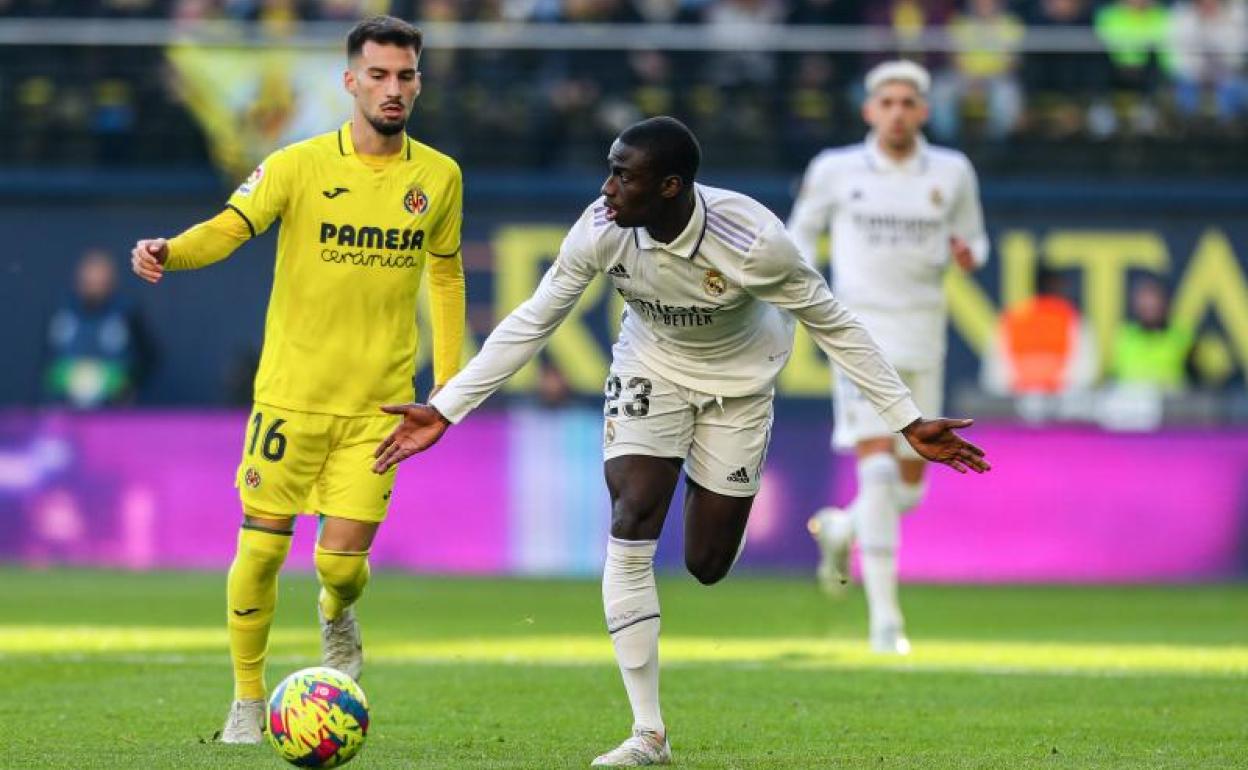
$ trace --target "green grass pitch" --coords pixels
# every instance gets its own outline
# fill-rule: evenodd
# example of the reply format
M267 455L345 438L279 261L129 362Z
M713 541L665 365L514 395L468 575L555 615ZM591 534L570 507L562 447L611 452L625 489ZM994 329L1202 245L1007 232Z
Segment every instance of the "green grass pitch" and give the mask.
M1248 768L1248 586L1143 588L907 586L903 596L915 651L908 659L875 657L865 651L862 597L830 602L808 580L733 575L723 585L705 589L683 574L661 576L664 713L679 768ZM363 683L372 705L373 731L354 768L578 768L626 736L631 719L602 625L598 584L590 581L452 579L378 573L360 607L367 660ZM204 743L220 725L230 697L222 575L0 570L0 724L6 725L0 768L279 768L285 766L269 748ZM271 647L269 681L317 660L313 581L308 575L285 575Z

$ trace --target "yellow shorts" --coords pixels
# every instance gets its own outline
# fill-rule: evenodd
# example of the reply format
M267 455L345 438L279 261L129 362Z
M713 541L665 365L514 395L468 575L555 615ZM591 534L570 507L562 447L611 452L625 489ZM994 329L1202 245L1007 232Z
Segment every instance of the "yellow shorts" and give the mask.
M381 523L387 513L395 477L395 467L380 475L372 473L373 451L398 423L398 418L390 415L348 417L288 410L256 402L247 424L242 459L236 475L236 486L245 507L281 516L303 513L321 513L329 516Z

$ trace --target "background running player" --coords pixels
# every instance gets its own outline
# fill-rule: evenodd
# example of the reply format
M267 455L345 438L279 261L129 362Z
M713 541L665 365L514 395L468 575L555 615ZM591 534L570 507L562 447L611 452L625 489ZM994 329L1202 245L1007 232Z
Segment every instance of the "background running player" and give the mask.
M817 239L831 228L833 283L837 297L858 316L909 387L922 413L935 414L942 410L946 335L946 306L942 280L951 262L967 272L983 265L989 255L975 172L963 153L928 145L920 133L928 114L929 73L920 66L905 60L879 64L866 77L867 98L862 112L872 131L863 143L822 152L810 164L788 226L806 258L814 265ZM835 594L848 577L848 556L852 540L858 540L869 612L871 648L879 652L905 654L910 649L897 596L897 550L899 543L899 516L917 506L923 496L926 461L881 418L847 371L838 370L834 376L835 444L857 450L858 496L846 509L822 508L808 524L822 552L817 576L826 590Z
M148 282L160 282L165 271L202 268L229 256L237 247L282 219L262 356L237 479L245 515L227 585L229 640L234 669L235 698L220 739L228 743L260 743L265 692L264 661L276 602L277 576L287 556L295 514L315 511L321 518L314 562L322 587L319 599L323 662L359 679L362 663L360 636L352 606L369 580L368 551L389 505L394 473L371 474L372 448L394 428L395 417L377 412L377 405L412 398L417 337L415 318L418 291L426 265L430 276L435 383L445 383L458 369L464 330L465 289L460 250L463 181L454 160L408 137L404 128L420 89L421 32L404 21L376 16L358 24L348 35L345 86L355 102L352 119L337 130L284 148L270 155L234 193L222 213L172 239L140 240L131 254L134 271Z
M594 759L593 766L636 766L670 763L671 753L659 706L659 604L653 568L656 545L683 466L688 481L685 502L685 561L691 574L708 586L724 578L739 555L770 436L774 379L791 353L794 316L871 401L891 430L901 431L922 455L961 470L987 470L982 451L953 433L970 420L924 420L903 383L853 316L834 299L825 281L802 258L779 220L763 206L742 194L695 184L701 151L692 133L677 120L660 116L631 126L613 143L608 158L610 173L597 199L572 228L534 295L499 324L480 352L428 405L406 405L404 423L377 449L379 473L430 445L498 388L536 354L596 276L604 273L627 303L606 386L604 437L605 475L612 502L612 517L602 589L606 621L633 712L633 734L617 748Z

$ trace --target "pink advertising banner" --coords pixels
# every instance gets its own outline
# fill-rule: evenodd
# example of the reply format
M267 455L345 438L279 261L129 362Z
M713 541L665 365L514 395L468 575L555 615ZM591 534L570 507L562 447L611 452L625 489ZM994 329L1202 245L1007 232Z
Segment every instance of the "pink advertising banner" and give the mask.
M1138 435L1111 434L1089 429L976 426L975 439L989 450L996 469L985 477L964 477L943 468L932 469L927 500L903 521L902 572L906 580L956 582L1115 582L1204 580L1243 577L1248 569L1248 433L1182 430ZM0 560L29 564L77 564L129 568L225 568L231 558L240 515L233 477L243 446L246 414L233 412L117 412L92 414L20 413L0 414L0 524L8 534L0 543ZM402 466L388 519L372 551L375 567L453 573L588 575L597 573L607 533L610 506L602 482L598 413L590 407L556 411L519 407L506 411L482 411L452 430L432 451ZM804 570L813 566L815 554L804 521L817 506L851 500L854 484L853 461L828 454L826 422L780 413L741 569ZM677 569L683 565L678 497L660 546L660 564ZM299 525L290 564L309 567L315 520Z

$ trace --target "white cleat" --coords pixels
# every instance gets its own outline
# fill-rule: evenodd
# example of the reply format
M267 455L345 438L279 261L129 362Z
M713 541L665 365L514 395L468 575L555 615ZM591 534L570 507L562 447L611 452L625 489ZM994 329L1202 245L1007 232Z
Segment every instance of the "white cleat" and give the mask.
M360 631L353 608L347 608L334 620L326 620L318 605L318 616L321 626L322 665L341 671L357 682L360 680L363 664L362 643Z
M904 656L911 652L911 645L901 625L891 625L872 631L870 635L870 645L873 652L883 654Z
M220 742L227 744L260 744L263 740L265 701L261 699L242 699L233 702L220 736Z
M826 507L817 511L808 521L807 527L819 548L821 556L816 573L818 583L821 589L829 595L839 597L845 595L845 587L850 577L849 562L850 547L853 539L853 523L850 515L841 509L833 507Z
M633 767L671 764L672 758L670 745L665 735L661 735L654 731L635 727L632 736L611 751L599 756L593 760L590 767Z

